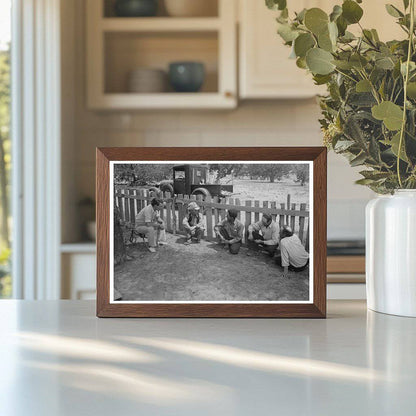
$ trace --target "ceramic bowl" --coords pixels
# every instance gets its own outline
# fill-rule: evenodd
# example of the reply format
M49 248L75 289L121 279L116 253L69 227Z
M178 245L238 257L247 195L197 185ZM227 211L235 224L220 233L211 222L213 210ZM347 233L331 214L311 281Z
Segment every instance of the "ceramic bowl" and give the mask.
M196 92L200 90L204 82L205 78L205 68L203 63L197 62L187 62L174 62L169 65L169 80L172 87L176 92Z
M117 0L115 4L115 12L116 16L123 17L148 17L157 15L158 4L158 0Z

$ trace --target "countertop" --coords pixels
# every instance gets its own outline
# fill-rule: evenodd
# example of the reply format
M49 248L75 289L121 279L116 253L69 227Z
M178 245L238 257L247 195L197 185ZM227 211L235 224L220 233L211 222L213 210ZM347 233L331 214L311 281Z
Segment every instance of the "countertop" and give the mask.
M363 301L329 301L327 320L207 319L99 319L95 317L95 303L90 301L0 301L0 369L0 415L4 416L129 415L199 415L284 415L367 415L416 415L416 319L396 317L368 311Z

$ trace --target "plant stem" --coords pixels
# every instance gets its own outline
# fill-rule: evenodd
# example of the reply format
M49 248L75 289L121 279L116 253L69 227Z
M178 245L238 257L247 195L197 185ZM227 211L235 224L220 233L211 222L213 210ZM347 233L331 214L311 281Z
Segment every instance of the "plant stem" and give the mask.
M404 94L404 107L403 111L402 124L400 132L400 137L398 150L397 161L397 172L398 180L400 188L403 187L401 178L400 167L400 158L402 150L404 135L406 124L407 93L407 86L409 78L409 72L410 64L412 53L413 46L414 26L414 4L415 0L410 0L410 25L408 47L408 51L406 63L406 70L404 78L404 88L403 86Z

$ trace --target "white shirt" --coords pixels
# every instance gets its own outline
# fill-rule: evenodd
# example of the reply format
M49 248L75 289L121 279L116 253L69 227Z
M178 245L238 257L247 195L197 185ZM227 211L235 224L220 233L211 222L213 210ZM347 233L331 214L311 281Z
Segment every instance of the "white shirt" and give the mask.
M137 225L143 225L146 223L151 223L156 221L158 216L156 211L154 210L152 205L150 204L149 204L138 213L135 218L135 221Z
M288 267L290 264L294 267L303 267L306 263L309 258L309 253L306 251L299 238L296 234L291 235L293 236L283 238L280 242L280 245L282 264L283 267Z

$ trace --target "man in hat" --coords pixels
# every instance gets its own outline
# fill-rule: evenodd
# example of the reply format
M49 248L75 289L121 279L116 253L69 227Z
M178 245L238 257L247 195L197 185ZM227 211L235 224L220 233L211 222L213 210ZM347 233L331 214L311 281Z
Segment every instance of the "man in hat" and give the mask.
M203 214L200 213L200 208L196 202L193 201L188 204L188 215L184 218L182 223L185 229L186 233L186 240L184 244L186 245L190 245L193 237L196 243L200 243L202 237L204 236L205 226Z
M227 217L216 225L214 228L216 234L219 242L225 245L225 247L229 246L228 247L231 254L238 254L242 243L244 229L244 225L237 219L238 211L234 209L227 210Z
M135 220L136 232L145 235L148 239L149 244L148 248L150 252L155 253L156 251L156 247L159 243L160 234L164 229L164 223L160 216L159 212L163 207L163 201L157 198L153 198L150 204L145 207L136 215Z
M287 226L283 226L280 235L280 255L276 257L276 263L282 267L283 267L283 273L282 277L287 278L288 276L288 271L300 272L306 269L309 263L309 253L305 249L302 243L297 235L293 233L291 227Z
M260 221L250 224L248 228L248 241L255 244L258 249L265 250L272 258L275 253L278 246L279 240L279 230L278 226L270 214L265 213Z

